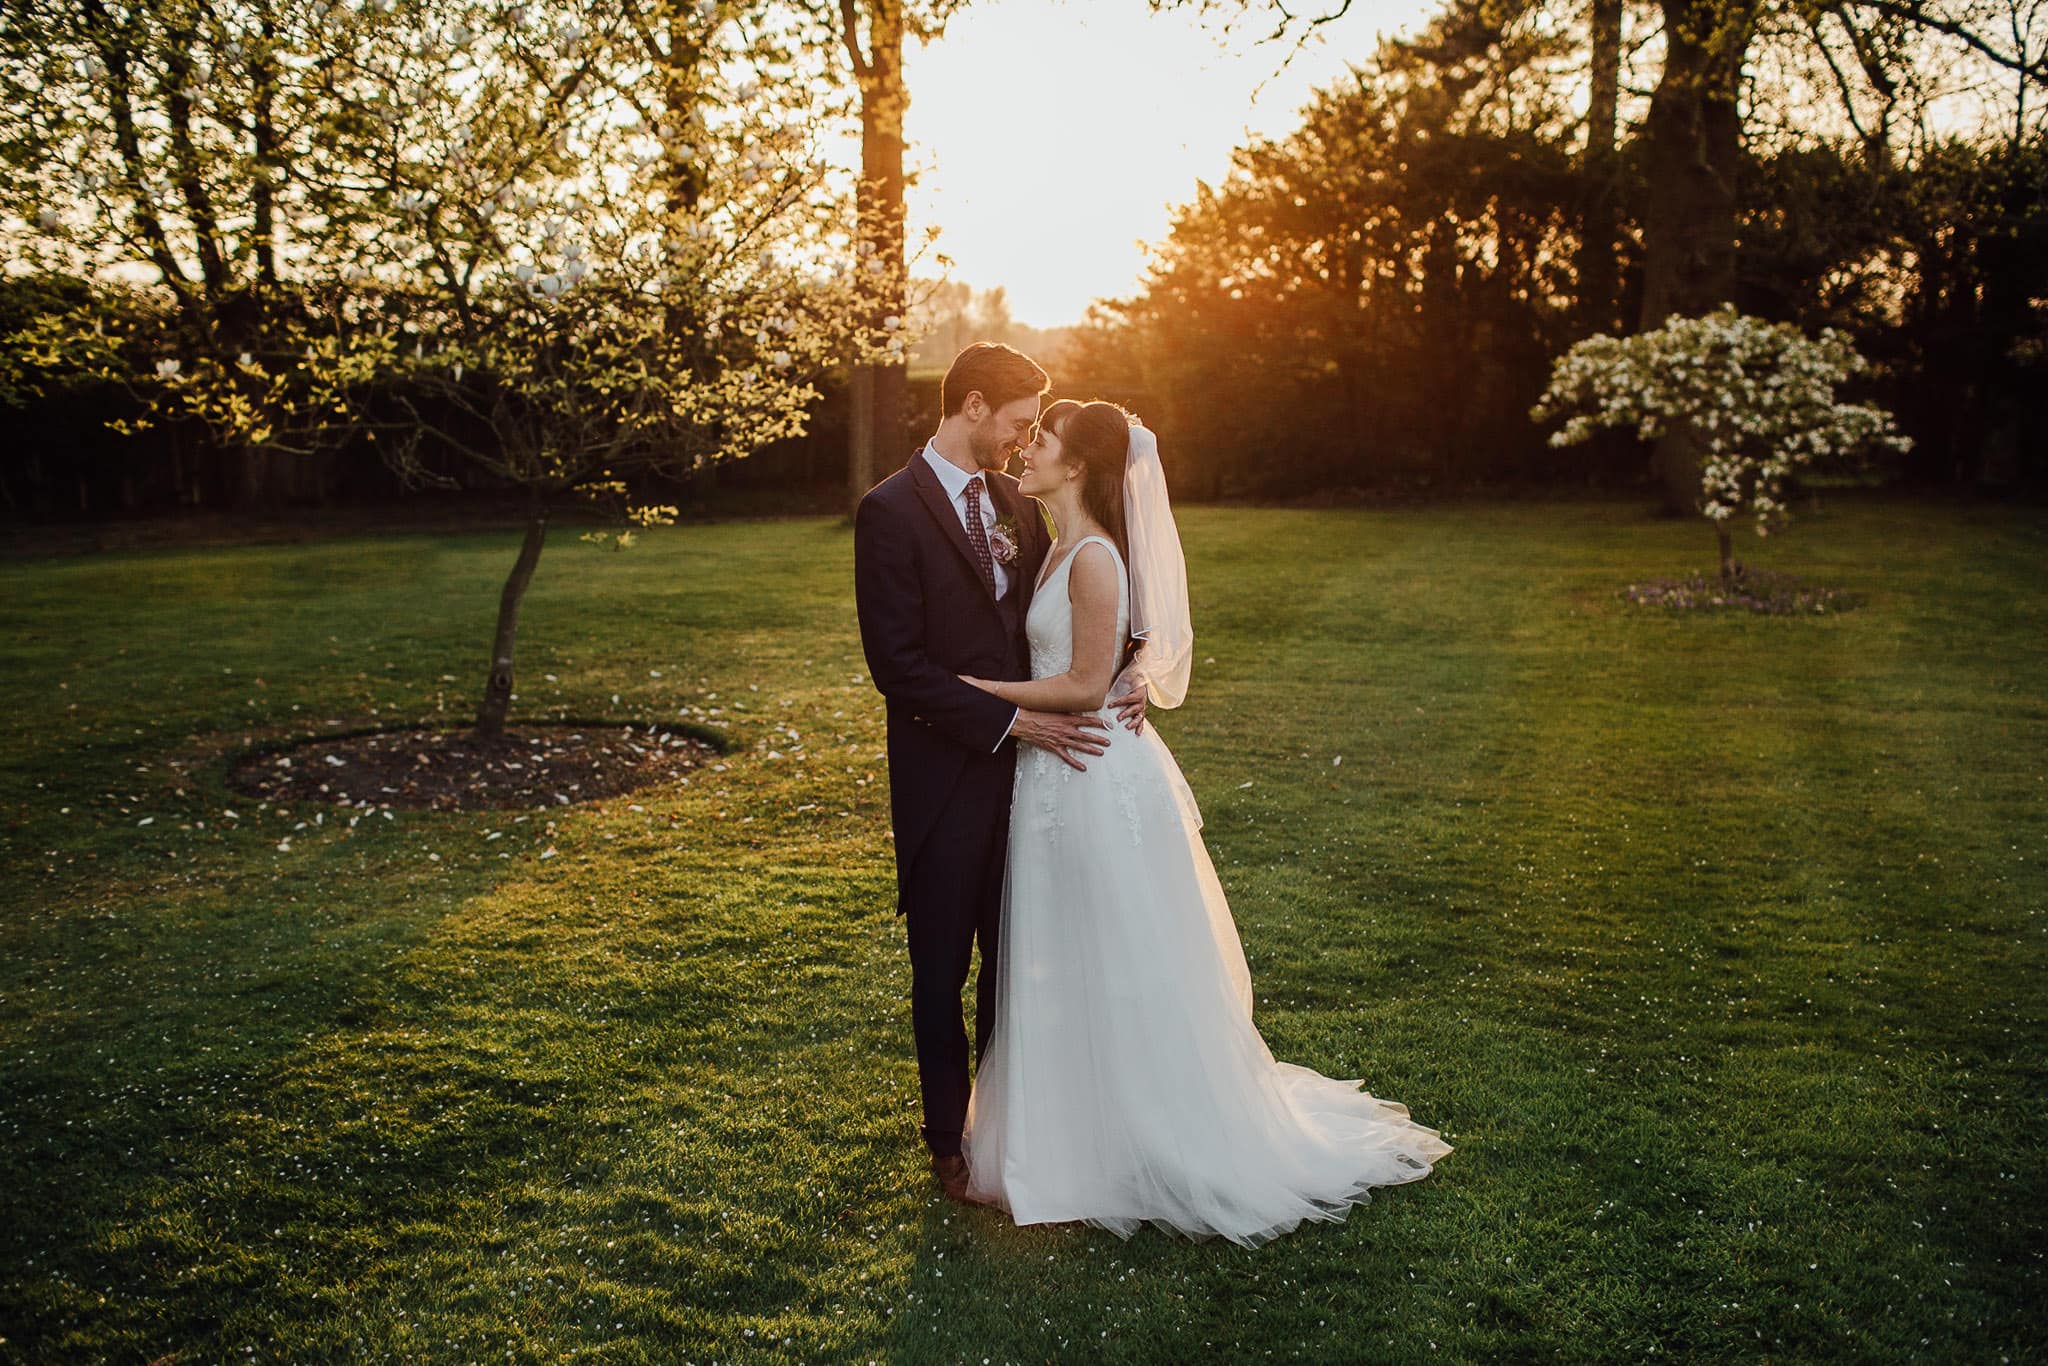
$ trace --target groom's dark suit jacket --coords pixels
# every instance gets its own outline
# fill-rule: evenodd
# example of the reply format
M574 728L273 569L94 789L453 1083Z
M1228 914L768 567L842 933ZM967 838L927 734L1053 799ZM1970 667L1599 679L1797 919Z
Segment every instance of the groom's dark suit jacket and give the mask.
M1011 587L999 602L983 578L958 515L920 449L904 468L874 487L860 502L855 523L855 583L858 617L869 672L886 701L889 766L900 914L909 873L944 813L955 784L969 765L993 757L1013 765L1015 741L1003 738L1016 707L959 680L961 674L999 680L1029 678L1029 655L1022 628L1035 579L1050 542L1036 503L1017 491L1017 480L998 472L985 477L996 515L1017 527L1020 553L1008 569Z

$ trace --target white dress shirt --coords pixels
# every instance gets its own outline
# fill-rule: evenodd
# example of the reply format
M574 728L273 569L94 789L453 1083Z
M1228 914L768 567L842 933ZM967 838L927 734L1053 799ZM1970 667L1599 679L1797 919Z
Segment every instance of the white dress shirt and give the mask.
M922 454L937 475L948 496L949 501L964 530L968 529L967 514L967 495L970 482L975 478L942 456L929 441ZM987 477L985 473L975 487L978 492L984 534L995 525L995 517L991 501L986 491ZM995 560L991 551L992 566L999 598L1009 591L1013 575L1007 566ZM1013 715L1010 727L1006 729L1003 739L1007 739L1021 711L1019 707Z
M939 454L929 441L922 454L939 478L963 530L968 529L967 492L970 481L975 478ZM984 537L994 527L996 519L992 501L986 491L987 477L985 473L975 486L978 492ZM1001 561L995 561L991 555L998 599L1009 591L1013 575Z

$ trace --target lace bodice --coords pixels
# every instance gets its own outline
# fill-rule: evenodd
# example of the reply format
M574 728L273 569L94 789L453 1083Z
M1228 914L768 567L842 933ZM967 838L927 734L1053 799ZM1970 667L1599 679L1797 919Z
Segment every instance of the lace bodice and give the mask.
M1032 678L1039 679L1064 673L1071 667L1073 654L1073 629L1072 610L1066 579L1082 547L1094 540L1108 548L1117 566L1119 588L1116 639L1121 644L1129 630L1130 599L1127 569L1114 544L1104 536L1083 537L1043 584L1036 588L1026 621L1026 632L1030 649Z

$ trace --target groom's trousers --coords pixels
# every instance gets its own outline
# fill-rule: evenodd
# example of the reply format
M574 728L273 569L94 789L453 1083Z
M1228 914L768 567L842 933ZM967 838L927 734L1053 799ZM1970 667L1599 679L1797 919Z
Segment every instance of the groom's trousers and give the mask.
M919 850L902 892L912 970L912 1012L923 1112L923 1135L935 1157L959 1154L970 1092L969 1049L960 1000L976 941L981 953L976 992L974 1054L977 1067L994 1029L1003 884L1016 745L1006 742L996 753L971 759L963 768L941 816Z

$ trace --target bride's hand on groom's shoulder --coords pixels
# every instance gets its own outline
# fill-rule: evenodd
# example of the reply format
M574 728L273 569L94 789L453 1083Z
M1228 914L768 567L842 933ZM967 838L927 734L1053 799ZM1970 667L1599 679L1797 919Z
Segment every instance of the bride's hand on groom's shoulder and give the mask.
M993 681L965 675L960 675L961 681L986 692L993 694L997 693L997 689Z

